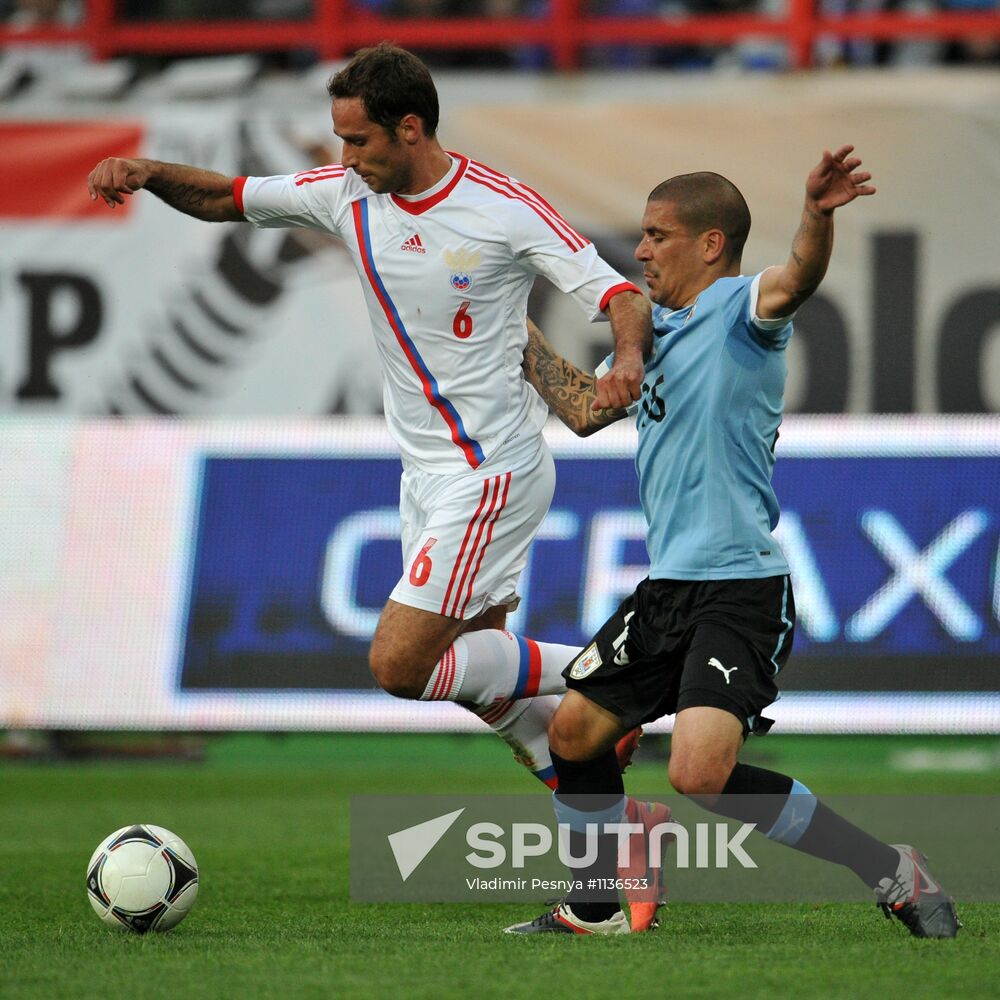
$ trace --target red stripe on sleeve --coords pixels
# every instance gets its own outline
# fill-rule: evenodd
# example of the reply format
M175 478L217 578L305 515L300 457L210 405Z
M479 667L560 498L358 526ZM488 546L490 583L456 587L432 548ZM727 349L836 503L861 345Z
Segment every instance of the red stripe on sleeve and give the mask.
M298 176L294 185L299 186L329 179L335 179L344 177L346 172L343 168L329 168L323 172L319 172L305 176Z
M570 234L579 244L578 249L590 244L591 241L574 229L557 210L536 191L528 186L476 161L471 161L471 168L480 172L483 177L490 178L513 193L520 200L531 205L537 213L560 226L564 233Z
M603 312L612 298L621 293L628 292L638 294L643 294L638 287L630 282L623 282L609 288L604 294L601 299L599 307Z
M245 214L243 195L244 188L248 178L244 176L234 178L232 188L233 198L237 209L241 214Z
M574 253L586 246L590 241L579 236L562 220L550 215L542 208L511 188L505 188L499 183L492 182L487 178L470 170L467 175L470 180L481 185L510 200L519 201L532 209Z
M316 175L337 172L343 173L346 169L342 164L326 164L304 171L299 172L294 175L296 180Z

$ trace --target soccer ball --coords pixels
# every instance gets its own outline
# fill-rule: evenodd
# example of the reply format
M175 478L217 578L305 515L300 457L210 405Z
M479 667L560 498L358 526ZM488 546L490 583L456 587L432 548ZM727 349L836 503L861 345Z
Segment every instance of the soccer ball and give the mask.
M165 931L175 926L186 916L194 904L198 893L198 867L192 852L180 838L165 828L149 824L138 824L119 829L103 840L91 858L87 868L87 886L88 898L96 913L105 923L141 934L150 930Z

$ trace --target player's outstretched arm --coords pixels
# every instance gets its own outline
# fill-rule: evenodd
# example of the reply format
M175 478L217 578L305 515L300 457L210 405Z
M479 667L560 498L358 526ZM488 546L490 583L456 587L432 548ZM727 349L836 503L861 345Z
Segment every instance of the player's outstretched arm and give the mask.
M596 380L554 352L534 323L528 319L528 342L524 354L523 369L526 377L539 393L555 415L579 436L587 436L627 415L624 409L603 408L595 410L593 406L596 398Z
M821 160L807 177L805 202L799 228L794 237L789 259L783 266L770 268L761 275L756 314L763 319L789 316L816 290L825 275L833 247L833 211L860 197L873 195L877 189L869 184L871 173L859 171L861 159L851 155L855 147L846 144L833 153L825 151Z
M612 369L597 381L593 406L595 410L615 409L627 407L641 396L641 385L644 375L644 360L652 344L651 306L646 296L635 292L620 292L608 302L606 311L611 321L615 340L615 361Z
M88 187L92 201L102 198L110 208L124 203L125 198L142 189L146 189L177 210L205 221L244 221L244 216L236 206L232 190L233 178L196 167L145 159L128 159L111 157L100 162L88 176Z

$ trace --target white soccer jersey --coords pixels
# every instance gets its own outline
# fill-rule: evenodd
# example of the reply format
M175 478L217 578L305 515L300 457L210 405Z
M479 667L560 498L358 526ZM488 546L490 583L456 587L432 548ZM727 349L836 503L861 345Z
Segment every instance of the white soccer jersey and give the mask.
M521 365L527 338L525 321L528 295L535 275L543 275L575 299L591 320L601 319L608 300L620 290L638 290L599 258L591 242L574 230L544 199L526 185L459 154L452 154L453 168L436 186L416 197L373 193L353 170L336 164L286 176L237 178L233 187L236 204L250 222L261 227L308 227L328 232L345 241L361 278L384 373L384 400L387 422L407 463L432 472L456 472L475 468L518 432L540 430L547 413L544 403L522 376Z

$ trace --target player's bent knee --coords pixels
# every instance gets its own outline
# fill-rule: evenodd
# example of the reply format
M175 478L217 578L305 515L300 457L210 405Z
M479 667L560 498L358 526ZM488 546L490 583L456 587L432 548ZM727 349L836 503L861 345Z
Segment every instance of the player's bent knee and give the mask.
M722 764L693 760L683 755L672 755L668 768L668 775L671 785L678 793L686 795L713 795L722 793L733 767Z
M587 742L583 737L583 731L574 718L572 713L557 710L549 724L548 735L550 748L561 757L567 760L580 760L587 759L589 755Z
M558 710L550 722L548 729L548 738L550 748L561 757L573 760L575 747L573 728L558 719Z
M387 693L399 698L415 700L420 698L426 686L427 678L422 679L413 672L412 665L409 670L395 658L381 654L373 649L369 655L369 667L378 686Z
M586 715L559 708L549 724L548 734L550 747L558 756L571 761L580 761L589 760L600 754L614 745L615 739L604 732L596 731L594 726L590 724Z
M423 692L423 686L412 684L388 674L379 673L372 669L373 675L379 687L388 694L401 699L418 700Z

